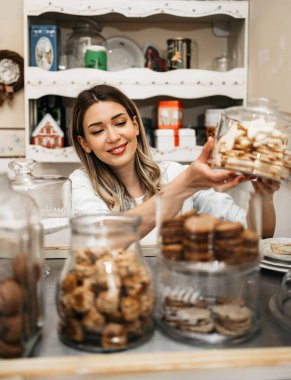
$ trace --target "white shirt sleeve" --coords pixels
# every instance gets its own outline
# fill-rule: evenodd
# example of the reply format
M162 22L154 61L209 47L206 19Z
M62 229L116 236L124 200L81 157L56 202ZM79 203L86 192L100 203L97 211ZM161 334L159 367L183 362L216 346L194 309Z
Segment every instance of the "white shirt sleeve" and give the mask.
M76 169L70 176L72 183L72 197L73 213L78 214L85 214L97 212L108 212L110 211L106 204L96 193L87 174L81 169Z
M247 214L246 210L237 205L229 194L217 192L213 189L198 191L193 197L193 207L200 213L207 213L219 219L230 221L236 221L242 223L247 228Z

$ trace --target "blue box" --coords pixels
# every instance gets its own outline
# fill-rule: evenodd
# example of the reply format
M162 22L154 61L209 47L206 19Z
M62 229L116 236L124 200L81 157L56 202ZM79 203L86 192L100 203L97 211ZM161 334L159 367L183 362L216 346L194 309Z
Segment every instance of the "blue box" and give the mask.
M35 66L51 71L58 71L58 33L56 25L31 25L31 65Z

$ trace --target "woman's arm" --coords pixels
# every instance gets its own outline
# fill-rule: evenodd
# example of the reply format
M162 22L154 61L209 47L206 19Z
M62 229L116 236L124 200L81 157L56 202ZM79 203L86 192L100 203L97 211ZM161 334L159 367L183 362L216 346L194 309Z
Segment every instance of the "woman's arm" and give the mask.
M280 186L280 182L269 179L259 178L257 180L252 182L254 188L257 193L261 194L262 198L262 238L268 238L273 237L276 225L276 216L273 199L274 193L275 191L279 190Z
M180 174L163 188L162 195L162 212L161 219L175 217L182 207L184 201L191 196L197 191L204 189L213 188L219 191L227 191L246 179L243 175L238 175L232 171L221 170L217 171L211 169L207 162L210 156L213 144L213 139L209 139L203 148L200 156ZM135 215L139 215L142 217L141 236L143 237L149 233L155 226L155 219L157 196L150 197L150 199L128 211L128 214Z

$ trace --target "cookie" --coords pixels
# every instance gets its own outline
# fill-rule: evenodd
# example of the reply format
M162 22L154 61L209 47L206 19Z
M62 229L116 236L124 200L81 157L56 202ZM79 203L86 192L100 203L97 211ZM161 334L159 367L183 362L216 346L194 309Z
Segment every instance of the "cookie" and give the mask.
M164 257L166 257L166 258L174 261L178 261L182 260L183 256L183 248L182 244L166 244L168 245L163 245L161 250Z

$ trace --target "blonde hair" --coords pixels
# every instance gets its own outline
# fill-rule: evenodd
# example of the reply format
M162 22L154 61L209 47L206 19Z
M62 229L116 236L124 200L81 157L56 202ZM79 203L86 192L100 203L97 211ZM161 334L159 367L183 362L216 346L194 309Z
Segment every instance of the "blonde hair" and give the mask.
M97 85L89 89L82 91L78 96L74 102L72 112L69 133L70 142L74 147L83 165L83 169L87 172L93 187L99 197L106 203L110 210L119 211L124 211L132 207L135 202L130 196L127 190L123 184L107 164L98 159L94 153L86 153L78 141L78 135L84 138L83 121L85 113L91 105L100 101L113 101L123 106L133 122L134 117L139 127L139 134L137 137L137 148L135 156L135 166L146 200L161 190L161 175L159 167L153 160L151 156L149 144L148 144L144 127L138 110L133 101L116 88L108 85Z

